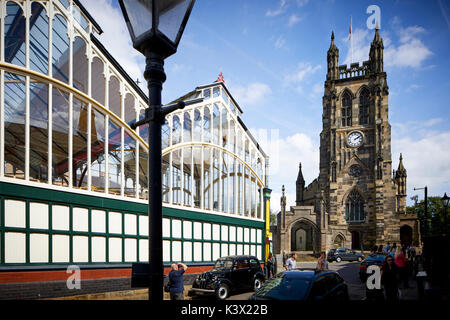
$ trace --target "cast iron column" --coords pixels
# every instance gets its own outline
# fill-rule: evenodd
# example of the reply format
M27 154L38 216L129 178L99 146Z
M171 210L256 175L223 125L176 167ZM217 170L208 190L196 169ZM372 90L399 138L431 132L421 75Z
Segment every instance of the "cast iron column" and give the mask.
M161 97L162 85L166 78L164 71L164 61L162 57L148 50L146 52L146 68L144 74L144 78L148 81L149 97L149 107L146 111L146 118L149 119L148 136L148 143L149 147L148 158L148 184L149 204L148 208L149 226L149 263L150 275L149 300L154 301L163 301L163 278L164 274L163 269L162 242L162 186L161 163L162 159L161 140L161 128L164 121L164 117L161 112Z

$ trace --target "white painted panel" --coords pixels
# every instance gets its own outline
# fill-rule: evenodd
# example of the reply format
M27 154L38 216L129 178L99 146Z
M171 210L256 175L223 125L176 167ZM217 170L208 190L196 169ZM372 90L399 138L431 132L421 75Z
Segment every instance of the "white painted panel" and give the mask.
M5 232L5 263L26 263L26 250L25 245L26 247L25 240L26 238L24 233L19 233Z
M224 257L222 256L227 256L229 255L228 250L228 244L224 243L222 243L221 246L221 256Z
M91 239L92 245L91 243L92 257L92 262L106 262L106 238L104 237L92 237Z
M66 206L54 205L52 207L52 226L53 230L63 230L68 231L70 227L70 217L69 212L70 208Z
M256 245L251 245L250 248L250 254L254 256L256 256Z
M228 226L224 225L222 225L221 228L222 229L221 232L221 240L224 241L228 241Z
M106 233L106 213L105 211L97 210L92 210L91 213L91 231L94 232L102 233Z
M194 222L193 227L194 230L193 231L194 234L193 235L194 239L202 239L202 223L198 222Z
M144 236L148 236L148 232L149 226L148 216L139 215L139 235ZM164 229L164 226L163 227Z
M220 225L216 224L213 224L212 234L213 240L220 240Z
M180 262L182 257L181 252L181 241L172 241L172 261L176 262Z
M181 238L181 220L173 219L172 222L172 237L177 238Z
M88 230L88 209L84 208L73 208L73 230L76 231L82 231L87 232Z
M125 261L128 262L136 262L137 260L137 240L128 238L129 239L125 239Z
M122 234L122 214L118 212L109 212L109 233Z
M125 234L136 235L137 229L137 216L134 214L125 214Z
M230 244L229 247L229 255L236 255L236 244Z
M170 237L170 219L164 218L163 219L163 237ZM168 259L167 261L169 261Z
M237 242L242 242L243 240L243 229L242 227L238 227L237 230Z
M257 230L257 237L256 242L260 243L262 240L262 230L258 229Z
M14 227L25 228L26 224L25 220L26 214L26 203L23 201L19 201L6 199L4 204L5 208L5 227Z
M148 262L149 260L148 256L149 252L148 245L148 239L140 239L139 242L139 261L142 262ZM163 244L163 259L165 262L164 257L164 253L165 255L164 249L164 242Z
M40 203L35 203L31 202L30 205L30 228L41 229L48 229L49 224L48 223L49 218L48 211L48 204Z
M252 228L251 231L251 238L250 242L254 243L255 241L256 243L256 229Z
M242 244L238 244L237 247L237 255L242 255L243 253L243 246Z
M260 261L262 258L262 247L263 246L259 245L257 247L257 257Z
M244 245L244 253L245 255L249 255L250 253L250 249L249 245Z
M203 261L211 261L211 243L207 242L209 243L203 243Z
M53 262L57 263L60 262L69 262L70 248L70 241L69 236L65 235L53 235L52 238L52 258Z
M211 224L207 223L204 223L203 226L203 239L206 240L211 240ZM210 261L209 259L208 261Z
M192 242L186 241L183 244L183 261L192 261Z
M122 240L123 239L119 238L110 237L109 240L109 262L122 262Z
M197 261L202 261L202 243L200 242L194 242L194 261L199 262Z
M220 244L218 243L213 243L213 250L212 257L213 261L214 261L219 258L220 258Z
M170 260L171 245L170 241L166 240L164 240L163 243L163 261L167 262L171 261Z
M250 241L250 232L249 228L244 228L244 242L247 243Z
M234 226L230 226L230 241L235 242L236 240L236 227Z
M187 239L191 239L192 237L192 222L190 221L183 221L183 238ZM189 261L191 260L187 260L185 261Z
M30 234L30 262L33 263L48 263L49 261L49 236L46 234Z
M73 239L73 261L76 262L88 262L88 237L84 236L74 236Z

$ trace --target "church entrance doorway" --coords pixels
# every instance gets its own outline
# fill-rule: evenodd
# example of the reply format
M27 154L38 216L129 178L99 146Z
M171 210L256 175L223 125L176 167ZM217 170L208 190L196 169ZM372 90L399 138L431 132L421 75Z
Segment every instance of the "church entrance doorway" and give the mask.
M352 249L356 250L360 250L360 235L359 231L353 231L351 232L352 240Z
M400 240L402 245L411 245L413 236L413 230L410 226L406 225L403 225L400 229Z
M303 221L300 221L295 223L291 230L291 251L314 251L313 244L313 236L314 238L313 226Z
M344 247L344 237L343 239L342 235L337 235L334 241L334 248L340 248Z

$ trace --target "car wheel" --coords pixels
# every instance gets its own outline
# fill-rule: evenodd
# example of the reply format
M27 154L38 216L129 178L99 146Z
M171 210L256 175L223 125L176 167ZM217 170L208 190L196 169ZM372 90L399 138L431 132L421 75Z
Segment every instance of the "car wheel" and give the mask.
M220 284L218 288L216 290L216 297L220 300L224 300L229 296L230 290L228 285L224 284Z
M337 257L336 260L336 262L340 263L342 261L341 257Z
M254 286L253 286L255 291L261 287L263 283L263 281L259 278L255 278L254 282Z
M357 259L359 263L360 262L362 261L362 257L359 256Z

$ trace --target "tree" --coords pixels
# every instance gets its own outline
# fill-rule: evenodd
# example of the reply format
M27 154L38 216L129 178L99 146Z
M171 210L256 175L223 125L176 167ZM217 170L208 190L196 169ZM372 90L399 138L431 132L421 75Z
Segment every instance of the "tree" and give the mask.
M270 211L270 226L274 226L277 225L277 213L275 213L271 208Z
M444 221L444 217L445 209L442 204L441 197L435 196L431 197L428 197L427 212L428 210L428 235L438 235L443 233L445 229ZM425 201L424 200L415 203L413 206L407 206L406 210L416 212L418 216L420 223L422 236L424 236L425 216Z

